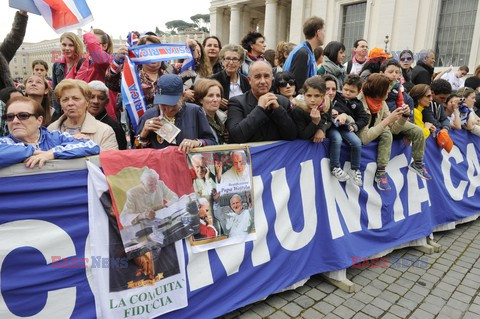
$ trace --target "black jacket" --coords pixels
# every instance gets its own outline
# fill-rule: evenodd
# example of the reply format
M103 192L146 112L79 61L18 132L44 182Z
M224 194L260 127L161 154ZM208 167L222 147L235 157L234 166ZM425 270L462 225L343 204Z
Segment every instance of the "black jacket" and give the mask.
M125 132L123 129L122 125L109 116L106 111L105 111L95 116L96 120L100 121L110 126L114 130L119 149L120 150L126 150L127 148L127 142Z
M14 19L11 30L7 35L3 41L0 46L0 89L7 87L15 87L14 83L9 70L9 64L18 49L22 45L26 30L28 17L21 14L17 12Z
M331 127L332 123L332 119L331 114L332 110L331 106L328 111L322 114L320 121L318 125L314 124L310 116L310 112L304 109L306 107L297 106L292 112L292 116L294 120L297 127L298 133L300 139L309 139L313 138L316 132L320 129L325 133Z
M450 130L450 121L445 113L444 107L442 104L438 104L434 101L431 101L430 106L426 108L422 111L423 122L428 122L433 124L438 129L445 129Z
M336 96L333 102L333 108L340 114L344 113L352 117L356 121L352 125L355 132L359 131L368 124L369 117L364 108L362 102L357 99L347 100L340 94L342 93L337 92Z
M423 62L419 61L413 69L411 75L411 82L416 85L417 84L425 84L430 85L432 81L432 77L435 69L427 65Z
M229 99L230 82L230 78L227 74L225 70L223 70L219 72L212 75L212 79L217 80L222 85L223 89L223 97L227 99ZM248 92L246 91L250 90L250 86L247 77L242 74L238 71L238 75L240 78L240 87L243 93Z
M238 143L267 141L284 140L294 140L297 136L297 131L296 126L293 120L290 116L290 101L281 95L275 95L277 96L280 107L275 110L265 110L258 105L258 101L250 89L242 95L234 97L229 100L228 112L226 125L230 135L231 142Z

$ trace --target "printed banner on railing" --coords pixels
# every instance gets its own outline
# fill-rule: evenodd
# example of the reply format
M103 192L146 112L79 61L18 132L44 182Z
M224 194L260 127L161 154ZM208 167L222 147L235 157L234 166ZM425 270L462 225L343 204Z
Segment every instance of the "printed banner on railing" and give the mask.
M432 139L427 140L425 164L434 179L425 182L407 168L412 150L399 141L393 143L392 156L387 168L392 186L391 192L379 191L374 185L376 143L363 147L361 167L364 185L360 188L349 182L340 184L329 171L328 142L316 144L306 141L281 142L250 148L252 160L256 240L195 253L188 241L184 241L186 262L188 307L162 314L161 318L214 318L265 297L313 274L349 267L353 261L428 235L434 227L480 213L480 139L464 131L453 131L451 135L455 145L449 154L440 149ZM87 263L87 270L79 266L84 258L88 233L86 171L79 171L1 178L0 197L2 209L0 216L0 267L2 274L0 289L0 318L38 316L50 318L95 318L95 304L87 280L100 263ZM155 301L156 292L122 300L127 304ZM149 257L141 259L140 268L133 262L130 267L137 269L132 275L146 276L143 270L149 263ZM120 299L107 300L107 306L124 314L126 310ZM141 160L156 161L156 157L137 152ZM341 159L349 159L349 148L343 145ZM163 286L171 299L176 285ZM185 178L185 184L192 188L191 175ZM141 310L134 306L129 314L139 314ZM104 285L104 293L110 293L109 285ZM120 279L114 285L120 286L126 280ZM94 247L97 242L93 235L90 241ZM96 284L93 293L98 297L99 292ZM96 227L96 220L90 220L91 227ZM171 305L165 299L162 308ZM349 163L342 160L342 166L348 167ZM184 155L182 165L188 165ZM183 177L176 177L181 184ZM122 160L120 156L112 161Z
M157 150L152 149L108 152L104 152L99 156L111 191L114 214L117 220L126 255L129 259L143 254L148 251L156 250L165 247L199 232L200 222L196 197L191 182L191 178L186 161L185 153L179 152L175 146L167 149Z
M117 224L106 178L98 167L87 162L89 173L88 191L89 202L90 235L92 246L91 257L94 285L93 290L97 306L97 316L101 318L110 318L114 319L125 318L153 318L168 312L184 307L188 305L186 290L185 267L183 248L181 241L160 248L146 247L131 259L127 258ZM98 262L97 268L92 266Z
M252 177L250 151L248 147L227 146L223 147L215 147L216 151L205 151L189 154L189 164L192 174L192 182L199 206L200 232L190 238L193 252L197 252L228 245L241 243L246 241L255 240L255 218L252 194Z

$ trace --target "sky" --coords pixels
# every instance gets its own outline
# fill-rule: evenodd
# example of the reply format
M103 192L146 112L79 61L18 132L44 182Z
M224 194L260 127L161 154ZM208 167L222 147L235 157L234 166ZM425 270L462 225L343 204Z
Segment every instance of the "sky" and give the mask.
M167 31L164 23L173 20L183 20L187 22L191 22L190 17L196 14L209 14L210 0L177 0L173 1L169 0L117 0L113 1L97 0L86 0L94 18L92 22L83 27L84 30L89 30L91 26L102 29L114 38L125 38L129 31L135 30L140 32L147 31L155 31L155 27L158 26L160 30ZM24 42L36 42L58 38L59 36L45 21L43 17L29 13L29 17L26 34ZM2 0L0 3L0 42L10 30L16 10L10 7L7 0Z

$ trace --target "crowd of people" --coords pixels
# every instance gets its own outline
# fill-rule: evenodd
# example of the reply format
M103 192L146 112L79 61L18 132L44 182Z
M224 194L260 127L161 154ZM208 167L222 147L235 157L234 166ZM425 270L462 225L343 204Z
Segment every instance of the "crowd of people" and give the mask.
M412 145L412 162L408 167L425 180L432 179L423 162L426 138L434 138L439 146L449 152L453 145L449 133L450 129L463 129L480 136L479 101L477 93L480 89L480 65L476 67L474 74L464 81L469 67L449 68L438 74L434 73L435 54L434 50L424 50L416 55L410 50L401 51L397 60L380 48L370 48L366 39L355 40L351 60L345 61L347 49L340 41L331 41L323 47L325 38L324 19L317 17L308 18L303 25L304 41L297 45L286 42L279 43L274 50L266 50L267 39L257 31L248 32L239 44L234 43L223 46L219 38L213 35L203 41L187 40L194 59L194 68L181 72L182 61L156 62L136 66L147 108L134 132L132 124L123 125L120 121L123 110L120 86L127 46L114 53L111 37L98 28L84 34L82 39L70 31L60 37L61 59L53 65L51 78L48 77L48 63L39 59L32 63L32 74L24 79L23 90L17 88L6 66L23 41L28 18L26 12L18 11L11 29L0 48L0 115L0 168L23 161L27 167L42 166L44 162L55 158L70 158L97 154L102 151L132 148L162 148L173 146L187 153L198 147L219 144L302 139L321 144L328 137L331 174L342 182L349 181L361 187L363 179L360 164L362 146L374 141L378 142L375 182L379 190L391 190L386 171L394 138ZM340 165L340 149L344 140L349 147L351 164L345 171ZM159 38L153 31L139 34L138 45L161 43ZM171 124L181 131L172 139L162 137L158 132Z

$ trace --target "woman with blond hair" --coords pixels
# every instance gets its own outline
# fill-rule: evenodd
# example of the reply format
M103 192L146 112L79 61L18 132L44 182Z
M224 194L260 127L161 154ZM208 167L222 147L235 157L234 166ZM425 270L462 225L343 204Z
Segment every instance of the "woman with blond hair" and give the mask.
M61 51L62 55L59 61L54 63L52 69L52 90L54 90L58 83L67 78L73 79L80 68L84 59L82 58L84 46L81 39L77 35L72 32L65 32L60 36ZM57 113L61 114L61 106L53 98L52 103Z
M79 80L65 79L55 88L54 95L61 105L64 114L56 121L47 127L49 131L58 130L62 132L66 132L76 137L90 139L99 145L102 151L109 150L119 150L114 131L110 126L95 119L87 110L91 97L91 91L87 84L83 81Z

